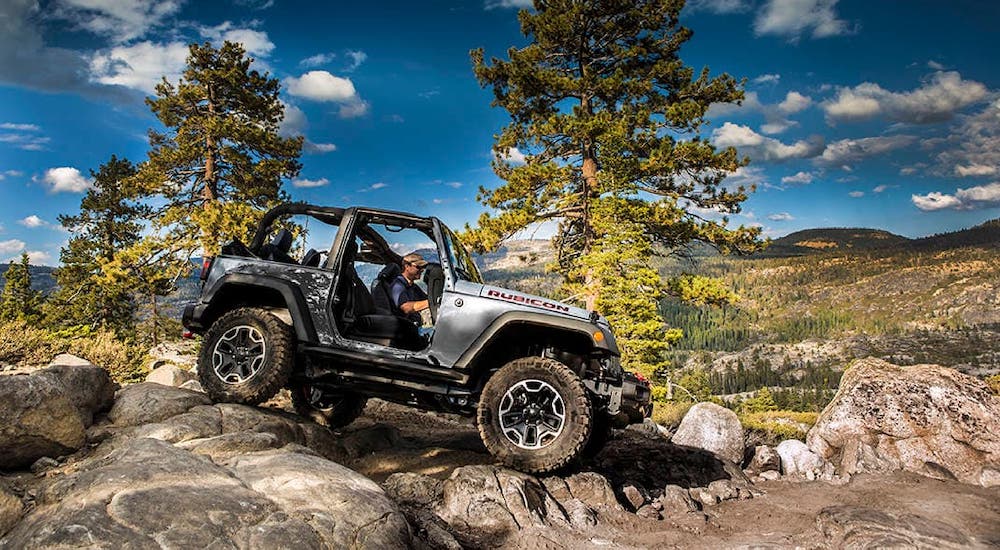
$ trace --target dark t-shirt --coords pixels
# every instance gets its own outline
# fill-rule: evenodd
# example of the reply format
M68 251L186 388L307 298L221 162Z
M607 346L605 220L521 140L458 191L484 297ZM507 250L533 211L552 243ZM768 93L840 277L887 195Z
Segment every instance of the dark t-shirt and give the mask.
M391 298L396 307L401 309L402 304L409 302L414 302L428 299L427 295L418 285L409 283L401 274L393 282L391 289ZM415 311L404 317L420 325L422 323L421 314Z

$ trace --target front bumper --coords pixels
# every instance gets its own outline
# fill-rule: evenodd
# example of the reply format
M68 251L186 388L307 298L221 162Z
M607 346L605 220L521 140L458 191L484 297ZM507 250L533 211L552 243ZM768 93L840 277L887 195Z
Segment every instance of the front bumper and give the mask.
M641 423L643 419L651 416L652 412L651 390L648 382L639 378L631 372L624 371L623 376L621 409L621 413L627 415L629 424L636 423Z
M184 328L196 334L203 334L207 328L202 322L203 316L207 308L207 304L197 303L189 303L184 308L181 321Z

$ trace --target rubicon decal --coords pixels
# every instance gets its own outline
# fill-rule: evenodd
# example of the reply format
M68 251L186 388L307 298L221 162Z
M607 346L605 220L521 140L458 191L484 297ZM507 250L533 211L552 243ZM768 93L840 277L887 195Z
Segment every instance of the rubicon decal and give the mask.
M504 292L490 289L486 293L487 297L503 300L556 311L568 313L571 312L569 306L564 305L547 301L543 299L522 295L510 292Z

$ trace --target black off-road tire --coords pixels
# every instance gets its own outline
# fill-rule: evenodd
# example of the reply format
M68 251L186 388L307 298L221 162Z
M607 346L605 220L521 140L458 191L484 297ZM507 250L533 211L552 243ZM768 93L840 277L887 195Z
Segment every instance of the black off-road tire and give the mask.
M585 387L579 377L567 366L553 359L538 357L530 357L512 361L500 369L487 381L482 392L477 412L477 419L480 435L489 452L504 465L529 473L545 473L561 468L579 457L590 435L592 424L592 406ZM519 446L505 434L501 426L500 408L505 396L519 384L526 381L542 381L558 394L563 403L564 417L562 428L552 440L540 448L528 449Z
M266 310L258 308L238 308L223 315L216 320L206 334L198 361L198 372L200 383L207 394L213 401L254 405L264 402L274 396L287 382L292 372L295 361L296 340L292 328ZM253 374L236 382L226 382L216 371L213 361L217 345L231 331L240 327L249 327L263 338L263 361Z
M360 416L367 402L367 397L351 392L339 392L335 394L317 394L312 386L308 384L302 384L291 388L291 401L296 412L301 416L309 419L323 426L333 429L347 426Z

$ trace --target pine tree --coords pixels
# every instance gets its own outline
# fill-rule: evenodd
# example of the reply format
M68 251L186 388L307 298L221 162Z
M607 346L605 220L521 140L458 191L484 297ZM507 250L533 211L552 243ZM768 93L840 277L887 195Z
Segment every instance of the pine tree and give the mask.
M95 329L99 327L112 328L122 337L133 332L135 322L137 285L128 280L108 281L103 276L102 269L115 261L116 255L139 242L143 219L148 219L152 208L138 204L128 198L125 182L136 174L136 168L130 161L113 156L91 174L94 184L81 201L79 214L73 216L61 215L58 220L73 236L61 251L61 266L53 273L60 288L48 301L46 311L50 323L63 326L82 325Z
M650 260L654 254L682 251L690 242L705 242L724 252L755 250L759 228L727 228L728 220L716 221L698 216L697 209L710 209L726 214L739 212L747 190L722 186L725 176L747 163L731 148L719 152L699 136L709 104L741 101L743 95L738 81L726 74L711 78L707 67L697 75L679 59L679 49L692 35L677 19L684 3L676 0L535 0L535 12L520 11L521 31L532 40L527 47L508 50L509 60L485 59L482 48L471 52L476 76L482 86L493 89L494 104L508 110L513 121L496 137L494 171L505 182L494 190L480 189L480 200L496 214L483 213L475 229L467 228L468 241L479 251L490 250L529 225L550 220L559 222L554 242L558 256L553 267L564 277L563 294L589 308L605 309L618 334L626 365L650 374L662 365L660 357L667 342L680 338L678 331L668 332L656 306L667 290ZM518 165L507 159L515 147L525 155L526 164Z
M167 230L158 241L147 243L156 252L178 250L194 253L199 248L209 255L215 254L223 243L234 238L246 238L265 208L284 198L281 188L282 179L298 175L302 138L285 138L278 135L278 126L284 115L283 106L279 99L280 81L250 68L252 61L240 44L225 42L218 50L208 43L191 45L186 69L176 86L165 79L156 88L156 96L145 101L168 132L149 131L150 150L136 180L138 193L159 198L166 204L156 212L155 228Z
M31 288L31 277L29 267L29 259L27 253L22 253L19 264L11 261L7 270L4 274L4 284L3 291L0 295L0 321L7 321L18 320L30 322L36 321L39 315L39 309L42 299L41 294Z

